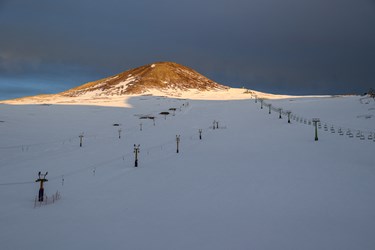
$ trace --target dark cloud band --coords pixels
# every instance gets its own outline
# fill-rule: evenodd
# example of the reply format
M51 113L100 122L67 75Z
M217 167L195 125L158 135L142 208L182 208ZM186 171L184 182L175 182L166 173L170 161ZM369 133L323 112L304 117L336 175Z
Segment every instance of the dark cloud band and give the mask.
M74 84L80 84L79 80L99 78L118 73L125 70L156 61L174 61L189 66L223 84L234 86L244 86L271 92L282 91L283 93L296 92L305 94L354 92L361 93L374 85L375 79L373 72L375 65L375 2L371 0L297 0L239 0L173 1L169 0L153 1L149 0L127 1L110 0L82 1L65 0L60 2L43 0L35 1L20 0L16 1L0 1L0 75L15 78L49 78L64 82L64 74L67 88ZM0 86L5 83L0 78Z

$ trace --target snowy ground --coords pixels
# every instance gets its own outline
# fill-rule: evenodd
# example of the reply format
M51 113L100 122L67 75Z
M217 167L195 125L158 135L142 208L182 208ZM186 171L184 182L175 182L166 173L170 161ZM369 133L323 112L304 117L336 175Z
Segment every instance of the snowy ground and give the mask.
M375 104L373 100L356 97L314 98L265 100L274 106L290 110L297 116L307 120L317 117L322 120L322 125L334 126L336 133L319 129L319 141L314 141L314 127L295 120L288 124L285 115L281 120L274 111L268 115L268 107L260 108L260 102L255 103L254 99L225 101L183 100L150 96L133 96L121 107L50 105L0 105L0 249L224 249L293 249L316 250L375 249L375 142L367 138L375 129ZM49 172L45 186L46 193L50 196L58 190L62 198L53 204L34 207L34 200L38 191L37 176L38 171ZM362 132L366 140L337 134L339 128ZM139 167L134 168L133 144L140 144ZM175 116L170 115L165 118L158 113L177 107ZM180 154L176 153L176 135L181 135ZM143 115L154 115L156 124L149 120L138 119ZM79 135L84 132L83 147L79 147ZM213 120L219 121L219 129L212 130ZM199 128L203 130L201 141L198 132ZM121 139L117 137L122 128Z

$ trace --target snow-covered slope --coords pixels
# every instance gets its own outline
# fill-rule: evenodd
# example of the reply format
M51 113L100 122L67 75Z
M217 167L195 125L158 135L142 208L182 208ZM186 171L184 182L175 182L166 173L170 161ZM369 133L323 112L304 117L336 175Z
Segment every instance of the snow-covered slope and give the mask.
M173 98L197 100L244 100L254 97L268 99L302 98L305 98L309 96L294 96L270 94L252 90L247 90L240 88L228 88L204 91L192 89L188 90L154 89L148 89L141 95L144 96L167 97ZM46 105L50 104L71 105L87 105L117 107L131 107L129 104L133 98L140 95L132 95L134 94L115 96L109 96L97 95L96 91L79 96L64 96L59 94L47 95L41 95L8 100L0 101L0 104L22 105L33 104L42 104Z
M373 99L356 97L314 98L266 100L275 109L291 110L294 118L289 125L284 114L281 120L274 110L269 115L267 106L260 110L260 102L253 99L235 100L189 100L150 96L129 96L122 100L122 107L89 106L79 105L0 105L0 249L216 249L330 249L374 249L375 213L375 163L374 156L375 142L367 137L375 131L375 104ZM39 171L48 172L45 190L49 197L58 191L62 198L51 204L33 207L39 184L34 182ZM314 141L314 128L307 122L314 117L321 118L323 127L318 130L319 141ZM140 144L139 167L134 167L133 144ZM353 131L354 137L337 134L339 128ZM180 152L176 154L176 135L180 135ZM324 130L324 124L335 127L335 134ZM355 137L357 129L364 134L365 140ZM79 136L83 132L83 147L79 147ZM152 119L139 119L146 116L155 117L155 126ZM171 112L166 118L159 113L164 111ZM218 129L213 129L213 121L218 121ZM202 129L202 140L199 139L198 129ZM171 109L176 108L175 115Z

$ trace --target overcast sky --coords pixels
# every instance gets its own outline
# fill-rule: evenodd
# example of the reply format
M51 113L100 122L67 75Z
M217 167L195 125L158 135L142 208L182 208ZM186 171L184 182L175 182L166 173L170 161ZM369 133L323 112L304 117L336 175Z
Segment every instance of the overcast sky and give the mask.
M375 0L173 0L8 0L0 0L0 99L43 93L56 93L87 82L119 73L132 68L159 61L173 61L190 67L218 82L233 87L242 87L274 93L293 94L325 94L362 93L375 86Z

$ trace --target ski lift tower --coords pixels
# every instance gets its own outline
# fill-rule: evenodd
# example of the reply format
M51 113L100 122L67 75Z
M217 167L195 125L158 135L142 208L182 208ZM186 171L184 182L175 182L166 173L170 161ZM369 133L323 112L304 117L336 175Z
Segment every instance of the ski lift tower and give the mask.
M287 112L286 110L286 112L288 116L288 123L291 123L290 119L291 115L292 112L288 110Z
M318 129L318 122L320 122L320 119L318 118L313 118L312 120L314 124L315 130L315 141L318 141L318 131L317 133Z
M177 148L176 149L176 153L179 153L179 147L180 139L180 135L176 135L176 142Z
M49 181L45 178L48 173L47 171L45 174L42 174L39 170L38 176L39 178L34 182L40 182L39 196L38 199L39 197L38 201L41 202L43 202L44 194L44 182L45 182Z
M140 145L138 144L139 145L134 144L134 148L135 160L135 167L138 167L138 155L140 151Z
M80 141L80 147L82 147L83 138L84 136L83 132L79 135Z

